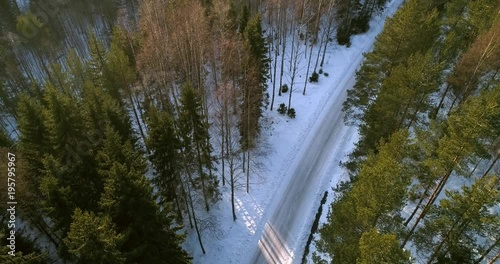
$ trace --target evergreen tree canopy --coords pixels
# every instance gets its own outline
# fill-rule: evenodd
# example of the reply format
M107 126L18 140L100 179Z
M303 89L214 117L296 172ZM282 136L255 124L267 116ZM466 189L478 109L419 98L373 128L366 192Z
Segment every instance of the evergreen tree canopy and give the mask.
M387 143L381 145L377 155L369 155L358 176L352 184L350 191L344 191L339 198L332 203L327 222L320 230L321 238L318 245L320 251L330 254L333 262L340 263L355 263L360 258L364 261L374 253L363 249L365 255L361 256L360 240L364 232L368 232L374 228L379 229L383 232L395 232L399 230L400 220L399 213L406 196L406 191L410 181L410 176L407 172L406 166L402 161L409 147L408 133L403 130L394 134ZM371 243L371 239L384 239L367 234L362 244L367 247L366 243Z
M77 208L73 215L73 219L70 230L67 237L64 241L69 251L75 258L75 263L79 263L84 264L88 263L115 264L125 263L125 259L118 249L124 237L116 232L114 226L109 217L106 216L100 217L91 212L84 212Z
M425 54L432 46L439 33L438 15L436 10L429 10L431 1L427 0L411 0L406 2L396 14L392 18L388 18L383 31L377 38L374 45L373 51L365 55L366 59L359 70L356 74L356 85L350 90L348 90L348 97L343 106L343 110L346 114L346 121L350 119L355 122L361 120L368 107L373 104L378 95L385 78L391 75L394 67L407 61L410 56L418 52Z
M409 259L410 255L409 253L400 248L399 242L395 234L381 234L374 229L364 232L360 240L360 256L355 263L362 264L369 264L373 263L384 264L407 264L411 263Z
M152 188L145 176L146 170L146 164L144 159L138 152L134 150L129 142L122 144L119 135L109 127L106 133L106 139L103 150L98 153L99 169L99 174L106 179L100 202L100 208L111 217L116 226L117 232L124 235L124 240L120 250L124 255L127 263L135 263L139 262L150 263L160 263L168 259L171 263L189 263L190 258L187 254L179 245L183 238L176 233L179 227L174 227L172 213L167 209L161 211L154 198Z

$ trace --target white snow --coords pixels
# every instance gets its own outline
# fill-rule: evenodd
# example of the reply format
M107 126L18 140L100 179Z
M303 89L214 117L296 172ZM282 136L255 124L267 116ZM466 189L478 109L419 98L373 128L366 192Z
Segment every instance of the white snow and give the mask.
M292 107L296 109L297 115L295 119L280 115L276 110L281 102L288 105L288 93L276 97L273 111L265 110L262 133L263 145L272 150L265 155L257 158L264 165L258 173L252 172L250 180L251 185L249 195L242 186L236 193L237 221L232 220L230 190L228 185L222 188L222 200L215 204L208 213L199 209L196 217L202 220L202 236L206 254L202 254L195 231L186 224L187 237L183 247L193 256L194 263L246 263L250 261L257 250L260 236L265 228L271 228L267 222L287 187L294 169L301 161L304 150L313 139L309 135L320 126L338 126L340 130L324 168L316 168L321 172L314 182L306 183L315 185L315 192L301 194L301 198L311 205L302 215L306 223L299 229L291 230L289 236L294 237L295 242L285 246L290 256L284 263L300 262L311 226L322 196L325 191L329 190L328 200L324 207L320 223L326 222L326 213L334 195L330 189L347 176L338 163L346 160L346 156L353 148L358 136L356 127L349 127L340 122L334 124L325 119L326 112L334 106L339 107L346 98L345 90L354 84L354 74L363 59L362 53L370 51L375 38L382 30L385 18L393 14L401 4L403 0L393 0L388 5L385 11L371 21L369 33L352 37L352 44L350 48L329 44L323 69L329 76L320 75L319 84L308 84L306 95L302 95L308 58L302 58L294 86L292 101ZM316 58L318 47L313 47L313 65ZM285 68L288 69L290 55L285 55ZM290 84L286 73L283 78L290 88ZM267 91L272 94L272 83ZM315 251L312 242L310 252ZM279 240L278 234L274 239Z

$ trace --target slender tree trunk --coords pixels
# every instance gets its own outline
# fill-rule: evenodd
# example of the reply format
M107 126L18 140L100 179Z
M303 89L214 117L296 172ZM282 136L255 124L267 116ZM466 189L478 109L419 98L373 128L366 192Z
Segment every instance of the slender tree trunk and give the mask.
M424 191L424 192L419 200L419 201L415 208L411 214L406 221L405 220L404 226L407 226L409 223L413 218L416 213L419 209L421 205L427 196L427 194L431 186L432 185L428 185Z
M492 83L495 79L500 69L500 68L497 68L494 74L490 79L488 82L488 83L485 88L485 90L488 90L490 87Z
M409 239L413 234L416 228L419 223L427 213L429 208L434 202L437 197L441 191L448 178L453 170L453 168L447 171L447 172L443 177L435 188L424 207L423 207L421 212L416 221L410 230L400 248L404 248ZM454 162L459 158L455 157Z
M455 104L457 101L459 97L459 95L456 95L453 101L452 102L452 103L448 110L447 115L449 116L455 105Z
M56 234L56 238L53 237L54 233L53 232L48 230L47 227L48 227L44 220L43 219L40 221L36 221L35 224L36 228L38 229L46 235L56 248L59 248L59 243L57 240L61 241L61 237L60 239Z
M225 186L225 157L224 153L225 149L225 125L224 118L225 120L225 115L226 114L222 113L221 122L221 152L220 156L221 155L222 177L222 185ZM224 109L223 111L225 111Z
M236 221L235 202L235 195L234 197L235 191L234 185L235 181L234 176L235 168L234 159L235 157L233 149L232 151L233 146L232 141L233 143L233 139L232 137L230 124L229 120L228 111L225 112L226 116L226 134L226 152L227 158L229 165L230 180L231 194L231 204L233 217L233 221Z
M493 264L498 260L500 259L500 252L496 254L495 257L494 257L487 263L489 264Z
M463 229L463 227L467 225L469 221L462 222L457 222L454 222L452 226L438 245L435 249L434 251L429 258L427 264L432 264L434 260L445 243L446 243L450 236L452 232L458 225L458 223L460 223L460 229L464 230ZM466 212L463 213L462 216L467 212L467 209ZM445 255L448 252L444 252Z
M128 91L129 99L131 103L132 108L139 130L140 133L142 138L147 152L149 152L148 149L146 142L146 137L140 121L140 119L137 112L133 98L130 91Z
M194 224L200 246L204 255L206 252L204 248L200 232L198 226L193 203L191 192L189 185L188 183L187 186L189 194L189 198L191 209L192 211Z
M324 33L325 35L324 31L321 35L321 38L319 43L319 47L317 55L315 64L314 69L314 71L317 71L317 67L318 65L321 52L322 48L322 44L324 40Z
M274 61L273 78L273 89L272 100L270 109L272 112L274 103L275 95L275 91L277 82L276 81L277 62L278 58L278 43L277 39L274 38L274 36L273 35L275 53ZM277 87L279 88L279 95L281 95L281 87Z
M209 207L208 200L205 183L204 175L202 167L202 159L200 149L200 147L198 143L196 143L196 149L198 160L198 168L200 176L202 189L203 194L204 198L205 207L207 212L209 211Z
M175 194L174 195L175 205L177 210L176 211L178 219L182 220L182 212L180 204L178 195L176 194L178 193L174 191Z
M439 112L439 111L443 105L444 101L444 100L446 97L450 87L451 86L447 84L446 88L442 96L441 97L440 101L437 107L436 108L435 112L433 113L432 118L436 118Z
M231 201L232 209L233 221L236 221L237 217L236 218L235 205L235 188L234 183L235 185L234 172L234 155L230 154L232 155L230 158L230 167L231 193Z
M250 168L250 152L248 149L247 153L248 157L247 160L247 164L246 181L246 192L249 193L249 184Z
M188 195L186 191L182 182L182 179L180 179L181 187L181 191L183 195L183 199L185 203L186 209L188 216L190 227L190 228L194 228L193 223L191 216L190 210L189 209L190 207L188 201L189 200ZM189 185L189 180L188 183Z
M292 45L290 54L294 55L295 43L295 34L296 36L295 27L295 22L293 18L292 21L291 28L292 42L291 40ZM289 72L292 71L292 64L293 64L292 60L290 60L289 67Z
M323 53L320 65L320 67L323 67L325 58L326 52L330 37L332 25L334 19L331 17L329 17L329 19L327 29L326 39L324 43ZM331 1L331 2L328 13L329 12L331 14L334 2L335 1Z
M281 61L280 79L279 84L279 96L283 95L282 94L281 90L282 84L282 80L284 72L284 61L286 46L286 40L285 42L287 28L286 27L286 18L287 12L286 14L286 9L285 7L285 12L283 18L282 18L284 30L283 28L282 32L282 36L283 40L282 44Z
M310 66L311 62L313 46L311 43L311 46L309 54L309 59L306 73L304 85L303 94L304 96L306 93L306 89L308 81L309 75ZM305 53L307 53L306 51Z
M294 77L292 77L291 80L289 95L288 104L288 109L287 107L288 111L291 107L292 94L293 90ZM295 73L294 71L293 76Z
M487 255L496 247L500 244L500 239L498 239L493 243L481 254L480 258L475 261L474 264L478 264L482 262Z
M481 162L483 160L481 157L475 165L473 169L468 176L468 178L471 178L478 167L478 166Z

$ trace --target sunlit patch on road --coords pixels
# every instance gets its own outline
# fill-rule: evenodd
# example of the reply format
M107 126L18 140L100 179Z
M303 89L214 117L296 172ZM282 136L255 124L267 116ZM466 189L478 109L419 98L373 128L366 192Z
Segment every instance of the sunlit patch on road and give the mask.
M262 236L258 242L258 246L267 262L271 264L278 263L283 264L288 263L292 263L293 259L293 252L291 252L286 242L282 238L280 234L273 228L272 224L266 223L264 229Z

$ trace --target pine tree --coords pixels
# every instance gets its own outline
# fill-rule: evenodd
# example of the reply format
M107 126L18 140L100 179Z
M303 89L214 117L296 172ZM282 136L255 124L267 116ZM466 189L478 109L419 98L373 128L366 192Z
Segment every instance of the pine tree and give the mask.
M8 147L12 146L13 143L12 140L7 134L6 130L3 128L1 129L0 130L0 147Z
M439 88L440 76L442 69L439 64L433 61L432 54L428 52L424 55L418 53L409 57L407 62L396 66L392 71L391 75L384 80L381 86L379 95L373 104L369 106L363 119L360 128L360 132L361 138L354 153L359 156L367 153L371 150L375 149L376 145L381 139L385 140L398 129L409 128L413 125L420 123L421 116L431 109L429 96Z
M364 264L378 263L383 264L400 264L411 263L409 260L409 253L400 248L399 242L395 234L382 234L374 229L364 232L360 240L360 256L355 263Z
M50 228L46 220L50 212L45 211L43 192L40 188L44 177L45 166L44 163L44 157L50 152L51 146L48 138L46 125L44 124L43 106L34 99L23 95L20 97L19 106L19 126L20 136L18 146L19 155L23 157L23 165L19 164L17 172L18 176L29 175L23 178L22 184L19 188L19 194L25 202L21 208L20 208L29 223L45 234L56 247L59 243L58 236L53 234L53 228Z
M483 86L487 86L494 85L499 82L495 78L500 68L500 49L498 49L498 45L500 45L500 20L490 29L479 35L466 52L461 56L460 61L456 64L453 72L448 79L448 83L450 90L455 96L450 108L451 110L456 103L460 103L473 94ZM485 77L490 80L481 84L481 79Z
M350 36L352 35L352 31L351 27L355 16L356 11L360 9L360 4L358 0L340 0L337 4L337 10L336 19L339 23L339 26L337 30L337 42L341 45L345 45L350 46Z
M20 13L20 11L18 5L16 1L8 0L1 0L0 3L0 25L1 25L7 28L5 30L15 31L16 22L16 18ZM3 34L4 33L2 28L1 34Z
M453 1L448 1L445 6L446 8L443 20L444 28L444 41L438 45L440 45L440 58L450 64L454 63L457 57L461 52L465 51L474 40L478 34L488 29L494 21L499 7L498 1L492 0L467 1L461 0L455 0Z
M122 99L122 95L126 95L130 100L131 94L131 87L130 87L136 78L136 73L132 67L129 59L125 52L119 45L120 44L113 41L111 44L111 47L109 51L106 55L106 63L103 70L106 82L106 88L108 93L116 100L121 101Z
M457 191L446 191L447 198L440 200L439 205L432 208L423 226L416 235L415 241L420 251L428 253L429 255L428 263L433 263L436 261L439 263L474 263L474 250L478 248L485 250L488 245L480 243L478 237L483 237L486 241L488 236L494 236L500 232L500 220L497 214L493 213L490 209L500 202L500 193L499 189L500 183L497 176L489 175L476 180L471 187L463 186L461 192Z
M68 72L69 72L73 94L78 95L82 93L83 87L86 81L85 68L84 64L78 55L75 49L70 49L67 56Z
M80 107L80 103L68 96L57 92L50 84L46 87L45 96L45 100L48 106L44 112L48 139L52 147L45 160L45 169L49 177L56 177L62 185L61 187L70 191L72 198L70 201L79 207L84 210L96 207L99 194L102 190L102 180L95 177L95 161L91 153L92 147L89 141L87 129L81 121L85 119ZM71 214L65 216L70 218Z
M68 73L63 70L61 65L59 64L51 64L49 68L49 82L54 85L54 87L62 93L71 96L75 94L71 89L69 81L69 78Z
M470 158L485 152L486 143L495 141L500 132L498 126L494 120L498 120L500 116L500 90L498 86L491 90L486 91L475 97L471 98L467 101L455 112L448 118L447 122L446 133L438 141L436 147L435 154L427 158L425 165L430 169L430 173L434 178L429 185L425 187L424 195L419 203L426 200L424 205L415 209L420 211L404 240L403 245L405 245L412 236L420 222L427 214L443 189L448 180L454 171L459 171L469 167Z
M256 69L259 75L258 82L259 80L258 86L264 91L267 87L267 81L269 77L268 70L269 66L268 49L268 45L264 35L261 23L261 18L259 13L251 18L245 28L244 35L249 49L250 55L253 59L252 62L255 63Z
M333 262L348 263L355 263L361 256L360 240L364 232L368 232L374 228L383 232L391 233L400 231L400 224L401 218L399 214L406 196L406 190L410 182L407 165L402 162L409 150L408 132L401 131L394 134L387 143L381 145L377 155L370 155L362 167L350 190L342 192L339 198L332 203L327 222L320 230L319 250L329 254ZM369 257L375 249L362 248ZM368 247L369 241L365 241L364 247Z
M348 97L343 106L343 110L346 114L346 120L351 119L351 122L359 121L363 116L369 106L373 104L380 90L384 79L391 75L392 68L408 60L411 55L417 52L424 54L430 49L438 35L439 31L437 10L429 10L430 6L430 1L426 0L410 0L405 3L392 18L388 18L383 31L377 38L375 42L373 51L365 55L366 59L362 66L356 74L356 83L352 90L348 90Z

